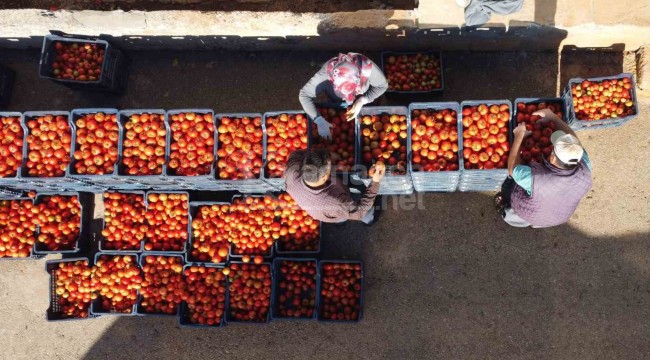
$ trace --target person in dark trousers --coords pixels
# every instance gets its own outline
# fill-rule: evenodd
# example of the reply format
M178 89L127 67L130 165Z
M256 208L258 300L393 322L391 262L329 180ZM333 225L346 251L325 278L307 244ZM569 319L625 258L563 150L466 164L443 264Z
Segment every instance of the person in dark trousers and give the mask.
M517 12L522 8L524 0L456 0L458 6L465 8L465 22L466 26L479 26L487 23L490 19L493 12L499 14L505 15Z
M299 92L299 99L304 110L317 126L319 135L324 138L331 138L330 132L331 124L319 115L314 101L318 94L324 93L333 101L344 102L348 104L347 121L354 120L364 105L372 102L388 89L388 83L382 71L377 65L364 55L356 53L340 54L327 61Z
M331 175L331 160L329 152L324 149L320 148L294 151L289 157L285 174L286 190L301 208L316 220L331 223L340 223L350 220L358 220L370 225L375 223L375 213L374 204L379 188L379 184L385 173L385 168L382 163L371 168L372 183L362 192L360 201L353 200L349 189L340 178Z
M529 166L521 165L520 148L525 137L530 135L524 124L519 124L514 131L514 140L508 159L508 168L509 176L503 184L501 193L497 194L496 202L501 208L503 218L509 224L516 227L526 227L530 226L536 228L549 227L566 223L575 211L581 199L585 196L592 186L591 164L588 156L573 130L547 108L533 113L542 117L539 121L554 121L558 128L551 136L553 151L548 158L541 163L533 163Z

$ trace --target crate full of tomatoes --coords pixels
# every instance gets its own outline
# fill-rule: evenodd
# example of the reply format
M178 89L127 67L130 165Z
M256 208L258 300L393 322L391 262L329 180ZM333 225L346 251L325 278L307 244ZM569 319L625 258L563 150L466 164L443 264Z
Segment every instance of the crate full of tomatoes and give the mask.
M536 112L544 109L548 109L564 122L566 122L564 103L563 98L519 98L515 100L514 113L512 120L512 129L523 123L531 134L523 140L520 152L521 159L523 164L529 164L532 162L542 163L543 159L547 159L553 150L553 146L550 139L552 134L557 129L556 122L542 120L541 116L535 114Z
M318 265L316 259L302 258L276 258L273 262L273 283L271 303L271 315L272 319L316 319L316 306L318 279Z
M441 52L437 51L430 51L426 52L408 52L404 53L394 52L386 52L382 53L381 58L382 69L387 79L389 86L387 92L392 93L413 94L439 92L443 91L444 87Z
M285 186L283 177L288 159L290 155L293 151L307 149L309 141L309 132L308 119L306 115L303 111L281 111L279 112L268 112L264 114L263 123L265 127L266 133L264 144L264 160L265 166L263 170L263 179L276 190L280 191L284 190Z
M411 145L412 155L409 162L410 171L415 190L419 192L439 191L446 192L452 192L456 190L460 177L460 163L462 158L459 154L462 146L462 138L459 134L457 124L460 105L455 102L441 103L413 103L409 105L409 111L411 118Z
M90 313L91 302L98 297L93 290L92 277L92 270L88 258L72 258L68 259L52 260L46 262L46 270L50 276L50 299L49 306L46 312L46 317L47 321L75 320L87 319L97 317Z
M73 89L119 93L125 90L128 77L127 68L127 60L124 54L104 40L74 38L54 35L45 35L40 59L39 76L67 86Z
M310 148L326 148L331 154L335 154L332 160L332 171L345 175L351 173L355 165L357 133L356 120L347 121L347 107L335 104L317 104L317 109L320 115L333 126L331 128L331 139L327 139L320 137L317 130L317 126L312 120L310 121L311 133Z
M511 142L510 136L512 132L511 123L512 106L509 100L481 100L477 101L462 101L459 115L458 128L458 133L462 135L462 148L461 177L459 185L459 191L489 191L498 189L507 176L507 163Z
M0 112L0 131L2 139L0 143L0 185L16 186L20 183L18 179L19 172L24 159L27 158L27 147L25 146L28 132L26 127L23 122L23 115L18 112Z
M323 321L332 321L355 322L361 320L363 307L363 283L364 279L362 262L357 261L335 260L324 260L319 262L320 278L319 280L318 307L317 319Z

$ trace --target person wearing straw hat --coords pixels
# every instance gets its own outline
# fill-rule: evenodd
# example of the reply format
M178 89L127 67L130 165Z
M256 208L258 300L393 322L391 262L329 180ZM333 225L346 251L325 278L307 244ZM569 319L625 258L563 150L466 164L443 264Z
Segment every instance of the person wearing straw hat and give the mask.
M508 159L508 168L509 176L503 184L501 193L495 198L497 206L506 222L512 226L538 228L556 226L567 222L575 211L581 199L585 196L592 186L591 163L587 154L574 131L551 111L547 109L543 109L532 114L542 117L538 121L554 121L558 129L550 136L553 147L552 153L540 163L532 163L528 166L521 164L520 149L523 141L530 133L523 124L519 124L514 131L514 141Z
M321 93L326 94L332 102L345 102L348 106L347 117L348 121L355 119L364 105L372 102L388 89L388 83L381 69L366 56L356 53L341 54L327 61L299 92L299 99L304 110L317 126L319 136L326 138L331 138L330 129L332 125L319 115L314 100Z

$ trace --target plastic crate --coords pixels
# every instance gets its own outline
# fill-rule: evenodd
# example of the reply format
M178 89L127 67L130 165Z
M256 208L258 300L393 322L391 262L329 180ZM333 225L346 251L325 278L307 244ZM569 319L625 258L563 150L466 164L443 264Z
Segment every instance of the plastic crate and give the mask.
M623 73L613 76L590 78L585 79L581 78L571 78L562 96L564 100L566 109L564 110L567 117L566 121L567 121L573 130L590 130L612 128L620 126L631 120L639 115L639 111L638 100L636 92L636 84L633 73ZM634 114L624 117L612 118L594 121L582 120L576 118L571 91L571 85L587 80L594 82L600 82L606 80L618 80L626 77L631 79L630 95L634 105Z
M508 175L508 168L502 169L477 170L464 169L464 161L460 161L461 176L458 188L460 192L483 191L494 191L500 189L501 185ZM477 106L483 104L490 106L506 104L509 106L510 118L508 122L509 129L508 134L508 141L512 145L512 120L513 104L508 100L472 100L461 102L458 114L458 130L460 142L459 151L461 155L463 151L462 132L463 134L462 111L466 106Z
M165 164L165 177L175 181L181 185L192 186L196 184L206 183L210 183L215 181L216 154L218 134L214 113L212 109L197 109L192 108L188 109L180 109L168 110L165 117L166 128L168 132L166 148L166 155L167 162L169 161L171 152L172 135L171 124L171 116L183 113L187 113L208 114L212 116L214 128L213 136L214 144L212 153L215 155L215 159L211 167L210 174L206 175L188 176L179 175L175 174L173 170L169 168Z
M181 263L185 266L185 260L183 254L173 254L165 252L155 252L144 252L140 254L139 262L138 263L141 269L142 269L146 261L146 257L150 256L177 257L181 259ZM142 296L139 296L136 306L135 314L142 316L156 316L165 317L178 316L180 311L180 303L177 307L176 314L153 313L149 313L145 312L142 308L141 304L144 299ZM144 280L144 272L142 272L143 278Z
M269 294L269 306L266 318L264 322L244 321L238 321L233 319L230 315L230 290L228 290L228 302L226 305L226 314L225 319L227 324L235 323L236 324L265 324L271 322L271 304L272 294ZM248 265L259 266L268 266L271 276L271 291L272 291L275 280L273 276L273 271L272 264L268 262L264 262L260 264L247 263ZM246 264L239 261L231 261L230 264L237 264L240 266ZM229 276L228 278L228 284L229 282Z
M127 67L127 60L123 52L113 47L107 42L103 40L74 37L67 37L55 35L46 35L44 38L40 60L39 71L39 76L67 86L72 89L91 91L103 91L107 92L120 93L125 90L128 78ZM104 60L102 65L102 69L99 79L95 81L84 81L64 79L57 79L52 72L52 67L56 57L55 42L87 44L96 44L101 46L105 49Z
M46 189L50 186L57 188L64 188L64 185L74 183L73 179L66 178L65 174L60 177L33 177L28 175L28 170L26 166L29 148L25 140L23 161L18 173L18 177L22 188L33 190ZM65 116L70 126L70 113L63 111L31 111L23 113L22 123L23 129L27 129L26 135L29 135L29 130L26 123L31 119L47 115L58 116ZM69 173L70 162L66 168L65 173ZM72 153L69 154L72 158Z
M191 253L193 247L194 239L192 224L193 220L201 206L224 205L230 205L230 202L221 202L199 201L189 202L189 238L188 243L186 246L186 257L187 261L196 264L204 264L225 265L228 261L228 255L225 261L219 263L205 262L201 262L192 256ZM230 245L228 245L229 249L230 254Z
M463 160L462 151L462 133L459 133L457 142L459 151L458 154L458 161L459 171L449 171L427 172L417 170L414 166L412 161L413 155L409 156L408 161L408 167L412 180L415 191L420 192L453 192L457 189L461 174L461 164ZM433 102L431 103L411 103L408 108L409 116L412 122L412 116L413 110L438 110L450 109L455 111L460 115L460 104L457 102ZM410 129L409 139L411 139L412 133L412 129Z
M136 307L140 300L139 291L138 292L138 296L133 306L132 305L131 313L116 312L112 309L108 310L101 308L101 295L91 303L90 310L91 314L99 316L103 315L116 316L136 316ZM95 254L94 260L93 264L96 265L100 257L104 255L109 256L131 256L135 257L135 262L140 268L139 261L139 256L137 252L118 252L108 251L106 252L99 252Z
M226 325L226 316L228 308L229 301L228 280L228 275L225 278L226 294L224 308L224 313L219 324L211 325L203 324L194 324L189 321L189 309L187 303L184 301L181 302L179 312L179 325L183 327L206 328L218 328ZM194 263L190 262L183 266L183 278L185 278L184 273L185 269L189 268L193 266L200 266L210 268L223 269L225 265L214 264L204 263Z
M50 275L49 290L50 297L49 306L46 312L46 321L66 321L85 320L100 317L96 315L93 315L90 311L90 304L88 310L88 317L84 318L63 318L61 315L61 310L58 303L59 297L56 293L57 276L55 271L59 263L82 261L85 261L89 268L91 265L89 259L84 257L78 257L80 258L59 259L46 261L45 268L46 272Z
M21 162L20 166L15 175L11 177L4 177L0 178L0 185L20 187L22 182L19 179L19 174L24 163L24 159L26 159L28 154L28 150L27 141L28 130L26 126L24 121L23 114L19 112L0 112L0 117L18 117L21 126L23 130L23 139L22 156L23 162ZM0 72L2 71L0 68Z
M166 177L166 164L169 160L168 155L168 146L166 145L170 143L170 131L166 117L166 112L162 109L137 109L133 110L120 110L118 118L119 126L123 129L123 133L119 141L118 150L119 158L120 160L117 167L119 181L127 181L133 184L141 185L146 187L159 186L168 186L172 187L176 185L180 185L180 183ZM130 116L135 114L154 114L159 115L162 117L166 132L166 141L165 152L166 150L165 162L162 166L161 175L128 175L123 164L124 138L126 135L126 130L125 125L129 120Z
M347 109L348 105L344 102L340 103L326 102L320 102L315 104L318 109L333 109L338 110ZM318 143L321 139L317 132L313 132L314 123L312 122L315 120L308 117L308 125L310 129L309 147L311 148ZM357 152L360 147L359 143L360 139L358 131L358 118L354 118L354 149L353 160L355 163L358 156ZM355 169L355 164L350 165L350 171L334 171L334 165L333 168L332 174L345 178L346 178L358 172L358 169Z
M235 244L231 244L228 255L230 260L241 260L245 254L235 254ZM269 259L273 257L274 246L270 246L267 254L259 254L249 255L251 259L255 256L260 255L265 259ZM253 197L257 198L264 197L264 195L241 195L237 194L239 195L234 195L231 201L231 204L234 204L236 200L240 198ZM232 212L232 207L231 210Z
M266 150L266 128L264 115L260 113L220 113L215 115L215 120L216 124L215 129L218 128L222 118L226 117L233 118L241 118L246 117L253 118L258 117L262 119L262 129L263 133L262 142L263 149L262 160L263 164L260 168L260 176L255 179L231 180L225 180L219 179L218 172L216 175L216 187L220 190L234 190L249 193L263 193L269 191L274 191L276 187L266 182L263 177L264 165ZM215 144L215 149L219 149L218 135ZM215 155L215 159L218 161L218 156Z
M407 128L407 139L406 143L407 149L406 159L407 159L406 173L403 175L392 175L387 172L381 181L378 194L381 195L391 195L410 194L414 191L410 172L408 166L408 161L411 157L411 125L410 118L407 107L401 106L367 106L362 108L359 117L367 115L379 115L385 113L406 116ZM356 132L357 136L355 167L360 170L359 177L363 178L365 165L362 160L361 122L357 119L356 124L357 128Z
M145 207L148 212L149 206L148 198L149 194L153 193L178 194L183 194L187 195L188 199L188 211L189 209L189 193L184 191L151 190L153 191L146 191L144 200L145 204ZM155 252L163 254L185 254L187 251L187 245L189 239L185 239L183 243L183 249L176 251L165 251L153 250L148 252ZM191 232L191 222L189 216L189 210L188 212L188 220L187 229L188 237ZM147 240L146 237L142 244L146 244Z
M343 323L355 323L361 321L363 314L363 305L364 277L364 267L362 261L352 260L320 260L318 264L318 273L317 298L316 302L317 306L317 317L318 321L330 322ZM323 265L328 263L349 264L361 264L361 276L360 283L361 287L360 291L359 308L359 315L357 320L336 320L324 319L321 317L321 313L323 302L321 293L322 283L324 275L323 269Z
M15 71L6 66L0 65L0 107L6 106L10 103L15 76Z
M103 253L126 254L136 252L144 252L144 241L141 241L140 249L120 250L104 249L105 245L105 238L100 233L100 240L98 246L99 251ZM125 191L106 191L109 193L114 193L133 194L142 196L145 204L145 212L146 210L146 195L145 191L140 191L136 190L132 191L128 191L124 190ZM101 230L106 228L105 216L102 212L102 225Z
M271 319L296 320L313 320L317 318L320 278L320 273L317 259L313 258L296 258L278 257L273 260L272 267L272 277L271 308ZM314 290L314 303L315 301L313 317L285 317L280 315L276 297L279 296L278 291L279 281L281 280L280 267L282 261L307 262L313 262L316 269L316 287Z
M287 111L283 111L267 112L263 114L262 122L264 131L263 144L263 163L265 164L261 171L263 180L276 191L284 191L286 188L286 186L284 178L273 178L267 177L266 162L267 164L267 152L268 138L266 134L266 128L267 118L271 117L275 117L283 114L294 115L303 114L306 122L307 134L308 143L306 148L309 148L310 144L311 134L310 125L307 114L301 110L289 110Z
M440 80L441 86L439 89L435 89L423 91L416 90L410 91L387 90L386 93L405 94L425 94L440 93L444 91L444 80L443 61L441 51L433 51L413 52L394 52L388 51L382 52L381 57L381 68L383 73L386 74L385 65L386 59L388 56L411 55L415 55L419 54L436 56L438 58L440 67Z
M78 192L42 192L37 194L34 200L34 204L37 205L42 201L43 197L56 196L56 195L60 196L77 197L81 209L80 214L80 231L76 242L74 248L66 250L59 250L51 251L46 248L44 244L37 241L34 245L33 252L38 255L57 254L72 254L81 251L80 242L88 237L88 233L89 228L88 223L88 219L92 205L88 200L80 196ZM39 235L40 233L40 227L37 228Z
M40 255L34 254L34 247L36 243L38 234L36 230L34 233L34 245L32 245L32 249L30 251L30 256L24 258L4 257L0 258L0 261L11 260L36 260L41 259L46 256L44 255ZM33 203L34 199L27 197L18 197L14 198L0 198L0 200L17 201L30 201Z
M0 200L12 200L21 197L23 193L22 191L11 189L13 188L1 187L0 188Z
M82 109L76 109L72 110L71 115L72 140L71 145L71 161L70 165L66 171L66 176L76 180L82 180L91 185L96 185L98 190L96 191L101 191L102 187L108 187L118 181L118 174L117 169L121 159L119 151L121 142L123 141L123 129L122 124L118 120L118 129L119 135L117 147L118 147L118 157L117 162L114 167L114 171L110 174L100 175L80 175L76 173L75 166L77 161L74 157L74 154L77 149L76 139L77 141L77 130L76 121L83 116L88 114L103 113L109 115L118 115L119 111L117 109L109 108L86 108Z
M278 255L294 256L307 255L315 255L320 253L321 249L323 229L322 222L317 220L313 220L319 222L319 237L318 246L316 250L310 251L307 250L303 251L296 251L282 250L279 239L275 241L274 246L275 253Z

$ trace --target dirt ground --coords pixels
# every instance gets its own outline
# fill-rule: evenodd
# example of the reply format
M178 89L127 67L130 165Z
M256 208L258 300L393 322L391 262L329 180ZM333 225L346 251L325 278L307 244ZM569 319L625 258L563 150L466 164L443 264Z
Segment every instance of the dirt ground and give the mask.
M259 359L418 359L422 358L507 359L638 359L650 356L650 223L649 120L650 98L640 100L641 116L620 128L578 133L593 162L594 186L568 224L548 229L517 229L506 226L493 210L491 193L417 194L417 207L411 210L399 209L405 198L387 198L388 207L378 225L370 228L356 224L324 227L323 258L363 259L365 265L366 283L363 320L359 324L277 321L265 326L234 325L219 329L200 330L181 328L172 318L105 318L93 320L49 323L43 319L48 303L48 282L43 261L0 261L0 329L3 359L132 359L136 358ZM221 112L243 112L299 109L297 91L331 54L307 52L217 53L133 52L129 89L124 96L79 93L37 77L38 52L2 50L0 61L19 72L10 110L47 110L83 107L153 108L209 107ZM569 53L559 59L556 53L489 53L445 52L445 92L442 96L417 99L431 101L553 96L569 77L617 74L630 68L629 58L619 53ZM408 104L408 99L386 98L384 104Z

